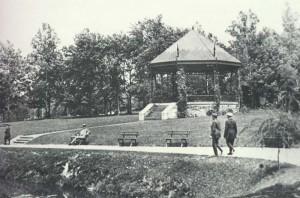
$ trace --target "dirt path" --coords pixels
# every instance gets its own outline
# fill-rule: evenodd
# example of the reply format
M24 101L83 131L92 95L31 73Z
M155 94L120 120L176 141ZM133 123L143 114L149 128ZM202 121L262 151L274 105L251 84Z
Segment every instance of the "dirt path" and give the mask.
M82 129L83 128L72 128L74 129L69 129L54 131L44 133L40 133L29 135L19 135L11 139L11 144L14 144L14 142L18 142L19 140L20 139L25 138L23 137L28 138L28 141L24 142L25 143L26 143L33 140L33 139L37 138L41 136L52 134L62 133L67 132L74 131L78 131ZM130 124L134 123L138 123L140 121L132 121L134 122L129 122L113 124L101 125L97 126L89 127L89 129L100 128L105 127L116 126Z
M23 144L15 144L13 145L0 145L0 148L21 148L28 149L32 148L41 149L67 149L90 150L99 150L122 151L140 152L159 153L164 153L185 154L206 155L213 156L213 151L211 147L154 147L148 146L126 147L115 146L95 145L74 145L52 144L35 145ZM277 148L268 148L246 147L236 147L236 152L231 156L226 155L227 148L225 148L223 156L230 157L255 158L260 159L273 160L277 160ZM280 149L280 162L290 163L295 165L300 166L300 148L291 148L289 149Z

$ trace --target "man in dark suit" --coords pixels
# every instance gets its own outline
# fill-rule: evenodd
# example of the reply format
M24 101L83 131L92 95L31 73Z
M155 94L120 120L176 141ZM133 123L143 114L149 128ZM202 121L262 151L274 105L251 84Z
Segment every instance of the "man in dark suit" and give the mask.
M10 129L10 126L8 125L7 125L4 134L5 132L4 137L4 142L5 146L7 143L9 146L11 137Z
M233 155L231 154L235 151L233 146L235 138L236 138L237 134L237 128L236 121L232 119L233 115L233 114L229 112L227 115L228 120L225 122L225 126L224 137L226 139L226 143L229 148L229 151L228 155Z
M212 116L211 132L212 144L215 156L218 156L218 148L220 151L222 156L223 151L219 145L219 139L221 136L220 130L221 131L220 123L217 118L218 116L218 114L217 113L213 113Z

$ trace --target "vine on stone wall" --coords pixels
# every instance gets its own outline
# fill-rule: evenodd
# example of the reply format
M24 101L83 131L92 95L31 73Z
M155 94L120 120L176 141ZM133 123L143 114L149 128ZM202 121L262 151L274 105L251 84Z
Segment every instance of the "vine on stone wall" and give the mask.
M186 75L183 67L179 67L177 73L176 71L176 76L178 96L177 108L178 110L178 117L181 118L186 117L187 113L187 101L186 84Z
M214 71L214 102L215 102L214 106L214 110L215 112L219 112L220 106L221 96L221 92L219 84L219 77L218 73Z

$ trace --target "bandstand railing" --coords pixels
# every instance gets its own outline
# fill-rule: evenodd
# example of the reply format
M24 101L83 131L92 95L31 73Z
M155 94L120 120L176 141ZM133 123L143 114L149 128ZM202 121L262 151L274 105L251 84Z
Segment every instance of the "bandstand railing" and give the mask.
M215 100L214 95L187 95L187 101L189 102L206 101L213 101ZM222 95L221 97L221 101L234 102L238 101L237 100L237 97L234 95Z
M238 101L238 97L235 95L222 95L221 97L221 101L233 102L237 102Z
M214 101L214 95L187 95L187 101L189 102L204 101Z

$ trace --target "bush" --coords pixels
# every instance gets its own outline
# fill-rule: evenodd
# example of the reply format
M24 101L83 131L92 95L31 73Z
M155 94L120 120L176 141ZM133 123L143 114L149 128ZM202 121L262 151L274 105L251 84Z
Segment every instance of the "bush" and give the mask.
M243 105L240 109L240 112L243 113L249 113L249 111L250 111L248 107L244 106Z
M214 114L214 110L208 110L206 113L207 116L211 116L212 114L213 112Z
M300 130L298 125L297 124L297 118L294 117L290 115L281 113L278 118L270 118L263 121L259 128L257 132L258 142L263 145L269 147L290 147L293 143L297 143L300 139Z
M186 117L187 113L186 111L187 109L187 101L183 99L181 101L180 99L177 103L178 116L179 118L183 118Z

